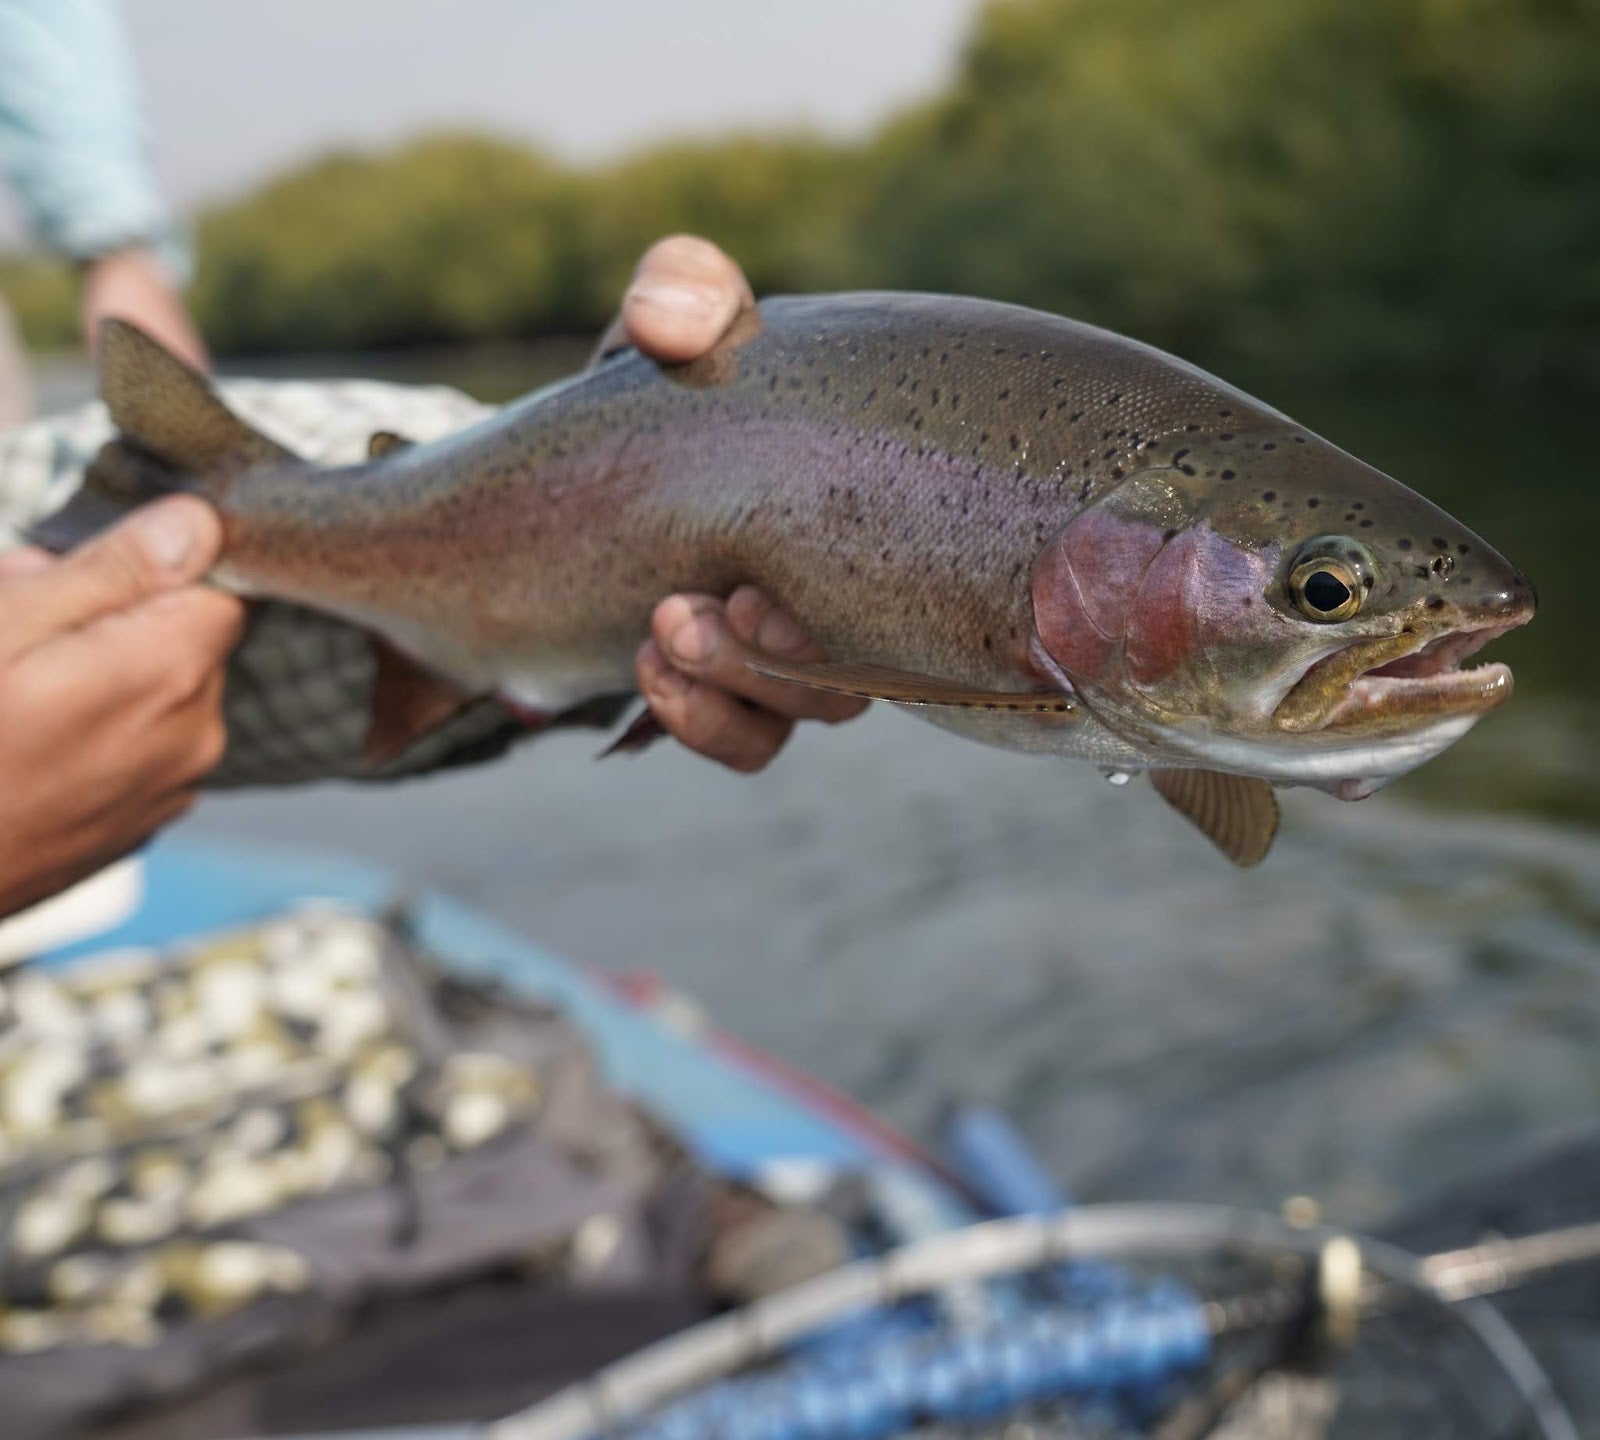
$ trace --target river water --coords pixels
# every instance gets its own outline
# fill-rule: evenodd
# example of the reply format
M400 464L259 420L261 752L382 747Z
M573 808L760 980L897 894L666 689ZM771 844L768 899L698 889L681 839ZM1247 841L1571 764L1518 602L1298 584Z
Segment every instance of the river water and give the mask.
M728 1028L837 1083L917 1133L929 1133L946 1099L975 1095L1005 1106L1079 1195L1100 1198L1214 1198L1266 1204L1309 1191L1340 1221L1371 1224L1600 1112L1600 757L1595 544L1600 498L1579 448L1579 403L1385 393L1294 396L1268 391L1270 400L1436 499L1519 561L1541 588L1539 620L1494 648L1518 672L1518 696L1451 752L1381 796L1354 806L1302 791L1285 795L1282 839L1259 871L1235 874L1141 783L1114 790L1085 766L983 750L892 713L800 737L767 775L739 779L667 747L597 765L590 737L541 738L492 768L374 791L339 788L209 799L189 823L193 832L359 852L486 908L552 947L597 968L654 970L701 1000ZM573 352L330 360L292 369L452 381L496 400L577 359Z

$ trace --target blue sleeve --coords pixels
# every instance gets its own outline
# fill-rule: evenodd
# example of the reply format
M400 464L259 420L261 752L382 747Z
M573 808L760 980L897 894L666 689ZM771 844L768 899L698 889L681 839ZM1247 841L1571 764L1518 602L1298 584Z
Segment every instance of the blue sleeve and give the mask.
M43 244L78 261L135 244L153 245L181 279L187 258L157 186L148 153L130 47L114 0L0 0L0 156Z

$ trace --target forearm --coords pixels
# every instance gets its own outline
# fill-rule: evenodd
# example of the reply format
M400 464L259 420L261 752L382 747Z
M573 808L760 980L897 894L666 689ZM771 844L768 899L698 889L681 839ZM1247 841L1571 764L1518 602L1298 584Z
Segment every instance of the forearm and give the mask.
M72 259L85 260L131 246L154 246L170 265L185 261L153 174L126 35L113 0L0 0L0 154L42 243Z

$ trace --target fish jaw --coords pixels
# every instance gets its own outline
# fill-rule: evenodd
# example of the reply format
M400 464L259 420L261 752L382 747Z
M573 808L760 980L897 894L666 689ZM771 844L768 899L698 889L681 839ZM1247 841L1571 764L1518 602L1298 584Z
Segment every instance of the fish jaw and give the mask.
M1421 642L1412 632L1376 642L1359 642L1313 665L1277 707L1274 720L1285 732L1370 736L1398 733L1431 720L1465 715L1475 719L1509 700L1514 688L1511 670L1501 661L1467 668L1461 663L1493 640L1532 619L1532 606L1510 619L1462 626Z

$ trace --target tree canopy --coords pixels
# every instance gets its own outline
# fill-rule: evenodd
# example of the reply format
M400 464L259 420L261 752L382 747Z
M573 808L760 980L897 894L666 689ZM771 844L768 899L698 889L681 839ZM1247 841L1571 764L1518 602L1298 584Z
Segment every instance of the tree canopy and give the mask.
M742 260L759 291L881 286L965 291L1037 305L1120 328L1212 365L1376 378L1406 374L1480 385L1590 384L1600 377L1600 12L1593 0L1207 0L992 0L980 12L950 89L858 144L785 134L667 145L601 168L575 169L520 143L470 134L430 135L381 154L331 154L199 217L194 308L221 353L360 348L528 337L601 325L643 247L673 229L709 234ZM35 344L71 343L71 286L39 262L22 262L0 276Z

